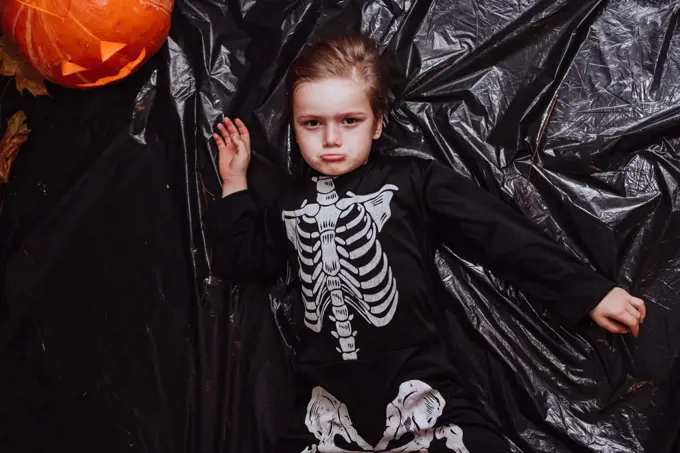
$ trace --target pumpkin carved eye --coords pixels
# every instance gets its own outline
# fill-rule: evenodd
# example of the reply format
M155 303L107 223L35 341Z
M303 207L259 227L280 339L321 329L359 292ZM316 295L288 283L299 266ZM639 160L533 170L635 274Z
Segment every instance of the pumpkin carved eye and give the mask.
M3 29L28 61L47 79L64 86L84 88L105 85L121 79L131 74L160 49L169 31L171 13L174 5L173 0L4 0L1 16Z

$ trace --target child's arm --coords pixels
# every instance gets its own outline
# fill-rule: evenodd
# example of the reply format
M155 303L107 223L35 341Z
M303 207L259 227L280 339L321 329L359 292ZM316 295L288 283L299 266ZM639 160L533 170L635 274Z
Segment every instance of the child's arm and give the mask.
M280 213L275 207L260 209L255 204L247 187L246 174L250 159L250 138L246 127L238 118L235 125L228 117L216 126L221 134L213 134L219 153L219 171L223 184L222 199L215 201L206 215L206 223L218 249L218 256L227 277L236 280L258 279L274 275L280 271L285 263L287 240Z
M610 281L583 264L556 242L543 234L522 215L454 171L433 161L424 174L424 196L430 227L444 244L472 259L476 260L534 298L541 300L565 323L572 324L589 315L600 326L614 333L633 333L636 337L646 313L643 301L633 297Z

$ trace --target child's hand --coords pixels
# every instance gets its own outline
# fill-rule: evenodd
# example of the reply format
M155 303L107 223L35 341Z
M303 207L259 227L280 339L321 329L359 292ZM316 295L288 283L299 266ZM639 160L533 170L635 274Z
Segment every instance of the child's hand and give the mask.
M646 309L644 301L638 298L633 297L625 290L617 287L611 290L590 313L590 317L601 327L611 332L620 334L631 333L637 338L640 326L643 323L646 316Z
M212 135L217 145L219 154L219 172L223 182L223 196L233 192L247 188L246 179L246 174L250 159L250 140L249 133L245 125L240 119L235 119L235 125L230 118L225 118L223 123L218 123L217 127L220 133Z

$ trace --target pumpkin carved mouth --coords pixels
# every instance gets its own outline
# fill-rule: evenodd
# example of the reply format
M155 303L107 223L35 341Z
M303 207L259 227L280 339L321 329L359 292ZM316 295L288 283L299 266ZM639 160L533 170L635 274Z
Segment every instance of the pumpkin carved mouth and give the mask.
M85 83L77 84L78 87L90 87L104 85L121 79L126 77L134 71L144 60L146 56L146 52L143 48L137 59L129 63L119 70L118 74L112 76L100 78L95 82L89 83Z

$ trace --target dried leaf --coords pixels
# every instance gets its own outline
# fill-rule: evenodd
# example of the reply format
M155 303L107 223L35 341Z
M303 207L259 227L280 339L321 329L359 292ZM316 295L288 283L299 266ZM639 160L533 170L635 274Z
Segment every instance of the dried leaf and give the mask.
M25 60L14 46L9 41L5 35L0 36L0 75L4 76L15 77L16 86L18 91L23 93L24 88L29 91L35 96L44 95L49 94L43 82L44 78Z
M652 384L650 381L636 381L629 387L628 392L629 394L637 391L644 387L648 386Z
M0 183L4 183L8 182L10 168L18 152L21 145L28 140L28 135L31 131L25 123L26 119L26 114L22 111L18 111L8 121L6 130L0 142Z

